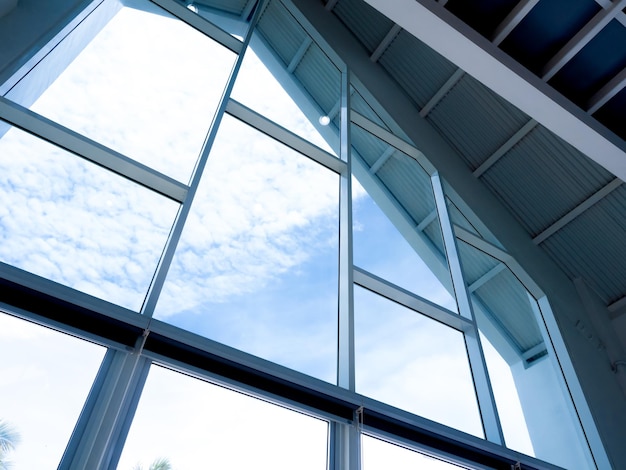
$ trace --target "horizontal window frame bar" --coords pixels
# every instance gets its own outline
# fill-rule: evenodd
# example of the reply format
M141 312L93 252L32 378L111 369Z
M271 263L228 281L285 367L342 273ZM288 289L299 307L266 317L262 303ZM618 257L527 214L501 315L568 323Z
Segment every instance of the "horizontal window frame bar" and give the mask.
M556 467L446 426L262 359L146 316L141 315L8 265L0 264L0 304L10 314L16 309L18 316L88 339L96 337L103 346L133 350L138 338L147 335L142 354L166 367L170 367L185 373L186 370L213 378L223 379L224 384L235 385L242 392L276 399L275 403L310 411L313 416L326 417L343 422L352 422L356 410L363 407L365 426L374 431L385 432L418 446L426 446L430 449L468 457L470 462L489 465L493 468L510 469L511 463L522 462L523 468L552 470Z
M172 200L179 203L183 203L189 187L149 167L133 160L53 121L35 113L3 97L0 97L0 119L12 126L20 129L36 137L44 140L75 155L123 177Z
M473 325L471 321L461 316L418 295L401 288L361 268L354 266L353 271L353 282L357 285L420 314L456 330L464 333L473 329Z
M214 40L236 54L240 54L243 48L243 42L236 38L201 16L193 12L186 7L172 0L149 0L153 3L208 37Z
M345 162L325 151L303 138L286 129L233 99L229 99L226 109L226 113L231 116L289 147L293 150L305 156L340 175L347 171L347 166Z

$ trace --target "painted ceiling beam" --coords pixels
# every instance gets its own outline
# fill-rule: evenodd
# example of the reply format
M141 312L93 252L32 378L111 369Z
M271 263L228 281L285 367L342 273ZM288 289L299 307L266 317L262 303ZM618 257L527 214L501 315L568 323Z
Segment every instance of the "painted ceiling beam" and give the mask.
M369 59L373 62L377 62L382 55L389 46L398 35L402 29L399 25L395 24L392 27L377 47L371 55Z
M440 88L430 99L422 108L419 112L422 117L426 117L436 106L443 98L460 80L466 73L461 69L457 69L452 75Z
M621 179L626 181L626 143L580 108L564 97L554 89L446 10L439 4L424 0L396 0L392 3L385 0L364 0L370 5L492 90Z
M613 78L597 92L593 95L588 104L588 113L593 114L623 89L626 87L626 68L625 68Z
M493 44L498 45L510 34L513 29L519 25L519 24L540 0L521 0L515 7L499 25L496 30L492 38Z
M587 44L613 19L620 13L626 4L626 0L616 0L607 8L600 11L547 63L542 72L542 76L543 80L548 81Z

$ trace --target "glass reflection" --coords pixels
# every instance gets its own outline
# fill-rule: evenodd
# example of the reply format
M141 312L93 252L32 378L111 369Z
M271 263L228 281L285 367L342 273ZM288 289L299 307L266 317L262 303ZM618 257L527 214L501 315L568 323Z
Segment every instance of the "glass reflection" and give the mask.
M53 470L57 468L105 353L104 348L0 312L0 402L0 427L6 425L18 435L13 452L0 452L0 468Z
M338 175L253 129L226 116L221 126L155 313L155 317L204 336L331 382L335 382L338 266Z
M240 69L231 97L277 123L290 131L335 155L339 153L339 105L341 85L341 73L279 1L271 1L264 11Z
M132 7L123 7L44 92L34 104L22 103L34 111L182 182L188 182L236 57L234 53L163 11L147 0L135 0ZM52 52L48 59L32 75L53 73L67 57L56 58Z
M461 333L360 287L354 286L355 308L356 392L471 434L483 437L483 433L463 337Z
M465 242L458 240L459 253L478 326L484 341L485 356L507 447L514 449L566 468L594 468L582 430L569 395L565 393L565 385L550 347L546 343L539 324L541 315L537 302L509 269L504 264Z
M136 311L140 309L179 205L151 191L20 130L12 128L0 140L0 219L0 261Z
M429 177L415 160L358 127L352 125L353 161L353 236L354 264L359 267L452 311L457 312L457 306L452 294L451 280L443 248L443 242Z
M468 469L468 467L456 465L434 457L403 447L363 434L361 440L362 450L363 468L367 470L385 470L389 469L398 470L450 470L462 468Z
M291 470L295 469L314 470L326 470L326 463L328 426L326 422L157 366L152 365L117 469L131 469L139 465L145 468L157 460L167 460L173 469L208 468L242 470L254 469Z

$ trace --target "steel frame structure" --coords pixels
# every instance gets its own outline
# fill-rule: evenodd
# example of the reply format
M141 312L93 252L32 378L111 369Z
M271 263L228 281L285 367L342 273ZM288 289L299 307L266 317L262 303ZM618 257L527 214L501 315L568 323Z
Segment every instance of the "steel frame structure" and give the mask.
M351 71L322 41L320 45L341 71L340 128L340 156L335 157L229 97L259 17L266 2L257 6L244 41L240 41L173 0L150 1L239 55L188 186L20 106L6 97L0 97L0 120L54 144L181 204L140 314L5 264L0 264L0 308L9 313L97 343L109 348L59 467L63 469L106 469L115 468L152 362L191 374L329 420L329 469L359 470L361 431L472 468L497 468L552 469L558 467L508 449L505 445L467 287L457 251L457 240L462 240L504 263L540 304L540 325L545 325L550 351L563 351L546 296L502 248L451 223L445 199L456 197L445 189L441 177L416 146L350 109L351 86L366 95L360 84L351 80ZM339 230L338 385L332 385L151 318L158 299L223 116L234 117L332 171L340 176ZM486 438L480 439L358 394L355 389L354 305L353 288L356 284L459 331L464 335ZM437 211L429 218L440 222L459 315L353 265L352 255L352 151L349 126L356 125L416 160L430 176ZM558 354L598 466L605 469L606 459L567 357ZM97 0L88 7L93 15L110 0ZM285 7L295 13L297 6L286 0ZM13 83L31 73L28 68ZM10 98L11 89L2 92ZM310 31L314 41L317 33Z

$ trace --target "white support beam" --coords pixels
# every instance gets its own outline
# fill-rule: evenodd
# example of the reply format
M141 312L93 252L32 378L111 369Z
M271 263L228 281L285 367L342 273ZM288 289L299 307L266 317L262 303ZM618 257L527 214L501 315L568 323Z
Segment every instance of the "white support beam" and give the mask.
M606 185L570 211L544 230L532 239L535 244L540 244L573 220L585 211L605 197L610 193L622 185L623 182L620 179L616 178Z
M475 31L455 20L452 14L431 1L423 0L364 0L370 5L489 88L598 163L616 176L626 181L626 144L585 112L558 93L549 85L530 72L490 42L477 40Z
M286 70L291 74L293 73L301 61L303 57L306 53L312 43L312 40L308 35L303 41L291 60Z
M547 354L547 349L545 344L542 340L542 342L530 348L522 353L522 360L527 361L533 357L544 352Z
M506 269L503 263L499 263L484 274L478 279L468 286L468 290L471 294L474 292L492 279L496 277L499 273Z
M589 101L587 111L589 114L593 114L623 89L626 87L626 68L623 69L596 93L592 97Z
M430 99L422 108L419 113L422 117L426 117L443 98L460 80L465 74L465 72L459 68L452 75L440 88Z
M377 47L371 55L369 59L373 62L377 62L384 52L398 35L402 29L399 25L395 24L392 27Z
M377 172L387 161L393 154L396 150L393 146L389 146L377 160L369 169L369 173L373 175L377 173Z
M626 15L623 11L619 13L618 13L615 19L620 22L623 26L626 26ZM598 4L604 8L609 8L612 3L611 0L595 0Z
M619 14L626 4L626 0L617 0L608 8L604 9L599 12L547 63L542 72L542 79L547 82L588 43L613 19Z
M424 231L428 225L429 225L437 218L437 214L436 210L433 210L421 221L416 225L415 229L420 232Z
M521 0L500 24L496 29L491 42L496 45L499 45L524 18L534 7L540 0Z
M478 178L482 175L518 143L531 131L536 127L538 123L535 120L531 119L499 148L478 167L473 173L474 177Z

